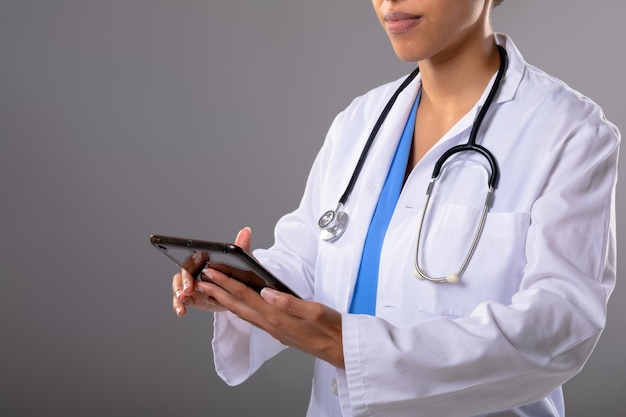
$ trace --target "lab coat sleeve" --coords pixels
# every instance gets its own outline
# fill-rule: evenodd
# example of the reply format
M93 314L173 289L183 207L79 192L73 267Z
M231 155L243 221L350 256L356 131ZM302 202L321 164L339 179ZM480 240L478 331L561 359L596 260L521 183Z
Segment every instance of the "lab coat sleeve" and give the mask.
M611 125L598 122L596 126L579 127L560 140L554 155L544 155L549 174L531 210L531 220L526 243L527 262L519 290L513 297L510 306L488 301L481 303L469 316L456 319L439 317L398 328L380 318L362 315L343 314L343 339L346 370L339 373L340 391L348 395L354 416L426 416L464 417L513 408L542 399L577 373L589 357L605 325L607 300L615 284L616 272L614 194L616 182L619 134Z
M275 228L275 242L271 248L254 250L254 256L269 270L302 298L308 300L313 300L314 272L319 232L317 228L318 206L320 206L320 186L334 137L342 118L341 112L331 125L324 144L316 157L308 177L304 193L298 208L280 219ZM214 319L214 335L212 343L215 367L218 374L228 385L240 384L256 371L267 360L287 348L264 331L253 326L229 312L217 312Z

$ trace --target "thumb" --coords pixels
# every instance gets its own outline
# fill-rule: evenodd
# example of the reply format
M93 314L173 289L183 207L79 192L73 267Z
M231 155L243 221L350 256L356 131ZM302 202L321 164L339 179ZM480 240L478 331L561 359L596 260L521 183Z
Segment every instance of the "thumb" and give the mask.
M251 231L251 227L245 227L239 231L235 239L234 244L242 248L245 252L250 253Z

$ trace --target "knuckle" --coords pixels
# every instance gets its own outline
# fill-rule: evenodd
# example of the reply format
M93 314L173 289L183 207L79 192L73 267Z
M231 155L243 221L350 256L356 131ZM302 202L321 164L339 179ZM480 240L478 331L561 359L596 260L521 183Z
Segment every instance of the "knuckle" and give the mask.
M240 300L244 300L246 297L245 289L237 287L231 291L231 293L235 298Z
M311 318L314 320L318 320L322 318L323 318L325 312L324 307L320 304L314 304L311 309Z
M294 310L295 306L294 299L290 297L281 297L280 303L282 309L288 312L292 312Z
M270 315L264 320L273 328L277 328L279 329L284 327L282 317L281 317L274 315Z
M288 313L293 313L297 311L298 309L298 300L297 300L293 297L286 295L285 296L281 296L278 301L280 308Z

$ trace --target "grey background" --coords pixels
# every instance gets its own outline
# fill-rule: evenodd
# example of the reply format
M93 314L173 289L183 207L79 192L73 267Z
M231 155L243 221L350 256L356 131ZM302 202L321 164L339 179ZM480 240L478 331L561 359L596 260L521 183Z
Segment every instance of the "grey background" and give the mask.
M308 169L334 116L358 94L407 72L413 67L396 59L368 1L358 0L176 1L154 0L0 0L0 58L1 304L0 416L108 416L303 415L308 401L311 359L295 351L279 355L241 387L226 387L214 373L210 346L212 316L195 311L180 320L171 312L170 279L176 268L148 244L148 234L159 233L231 241L239 227L252 226L254 247L270 245L274 221L298 204ZM626 92L621 72L626 64L624 3L618 0L587 1L579 0L508 0L494 14L495 29L511 34L529 61L577 88L602 105L609 119L626 131L623 103ZM623 358L626 306L621 262L618 286L610 302L608 328L583 372L565 386L569 416L619 416L624 406L626 364ZM618 219L624 219L626 191L623 181L618 186ZM624 259L625 222L618 223L619 259Z

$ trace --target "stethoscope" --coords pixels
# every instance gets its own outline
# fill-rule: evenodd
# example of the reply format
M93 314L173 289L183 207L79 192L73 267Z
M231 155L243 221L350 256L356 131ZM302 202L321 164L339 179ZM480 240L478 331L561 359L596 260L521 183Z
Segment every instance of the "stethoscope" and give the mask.
M432 175L426 191L426 201L421 216L418 233L414 263L417 277L436 283L456 283L467 267L470 260L474 253L484 227L487 213L492 205L494 192L499 179L499 171L497 160L489 150L475 142L481 125L496 95L508 65L508 57L505 49L501 46L497 45L500 56L500 66L494 82L482 108L473 124L467 143L455 146L447 150L435 163ZM475 234L467 254L458 270L445 276L439 277L431 277L419 264L419 253L423 226L433 189L436 182L440 175L443 165L453 154L469 151L480 153L488 162L490 169L488 180L488 189L481 215ZM351 178L335 210L326 211L318 221L321 238L326 241L335 241L343 234L347 226L349 219L343 208L352 192L374 140L379 130L399 95L414 79L420 73L417 67L402 83L394 93L384 108L372 130L361 154Z

